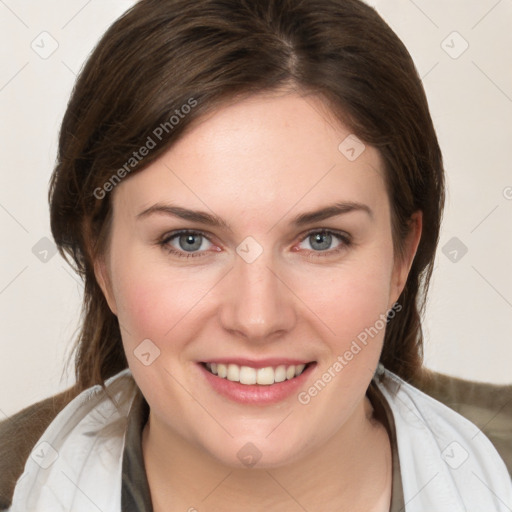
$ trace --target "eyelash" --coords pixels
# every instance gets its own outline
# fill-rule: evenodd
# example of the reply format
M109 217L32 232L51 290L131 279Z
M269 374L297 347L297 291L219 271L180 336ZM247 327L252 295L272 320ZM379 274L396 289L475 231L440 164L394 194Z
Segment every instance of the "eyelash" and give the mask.
M300 241L301 242L316 234L329 234L339 239L341 243L337 248L323 251L309 251L308 257L316 258L317 257L327 257L338 253L351 246L352 242L351 238L347 233L326 229L317 229L306 233ZM180 251L176 250L169 245L170 241L179 236L189 234L196 235L200 235L204 237L209 241L207 234L201 231L193 230L181 230L169 234L163 239L157 243L169 253L186 259L203 255L205 251L187 253L184 251Z

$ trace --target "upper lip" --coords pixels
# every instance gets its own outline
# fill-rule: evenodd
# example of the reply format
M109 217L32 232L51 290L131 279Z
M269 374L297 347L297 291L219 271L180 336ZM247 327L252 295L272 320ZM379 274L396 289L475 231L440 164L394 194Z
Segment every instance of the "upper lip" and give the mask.
M246 366L254 368L275 367L282 365L288 366L295 365L305 364L313 362L312 360L306 360L287 358L279 358L269 358L257 360L242 358L219 358L202 361L204 363L229 364L235 364L239 366Z

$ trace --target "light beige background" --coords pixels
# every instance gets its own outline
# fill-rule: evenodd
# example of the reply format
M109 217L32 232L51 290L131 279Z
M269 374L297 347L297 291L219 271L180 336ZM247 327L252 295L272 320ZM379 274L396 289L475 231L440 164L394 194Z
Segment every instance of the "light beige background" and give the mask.
M463 378L500 383L512 383L512 66L509 58L512 45L512 0L492 0L372 0L374 6L408 46L423 80L446 163L448 194L445 217L425 325L425 363L433 369ZM0 66L1 154L0 219L2 247L0 265L0 350L0 419L29 404L60 391L73 383L73 370L63 371L79 319L82 284L58 255L52 257L51 246L42 239L50 236L47 197L48 182L55 158L59 126L76 75L93 46L106 29L134 1L64 0L0 0ZM461 243L468 249L463 256Z

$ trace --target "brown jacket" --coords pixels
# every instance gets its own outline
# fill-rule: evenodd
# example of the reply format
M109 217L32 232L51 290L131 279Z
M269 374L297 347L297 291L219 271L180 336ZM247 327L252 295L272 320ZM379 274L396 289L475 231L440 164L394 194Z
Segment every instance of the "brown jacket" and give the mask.
M500 454L512 477L512 385L502 386L465 380L425 370L423 377L412 384L423 391L464 416L480 428L485 435L490 439ZM58 413L75 395L72 389L29 406L0 423L0 510L8 508L11 502L15 483L23 471L26 460L35 444L49 424Z

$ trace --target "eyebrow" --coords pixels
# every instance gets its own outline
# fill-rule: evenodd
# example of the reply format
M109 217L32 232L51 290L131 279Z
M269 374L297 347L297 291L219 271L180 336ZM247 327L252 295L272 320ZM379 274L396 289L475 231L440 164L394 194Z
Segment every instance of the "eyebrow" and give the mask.
M232 229L226 221L215 215L204 211L192 210L170 204L156 203L136 215L136 220L141 220L155 214L167 215L207 225L213 227L223 228L232 231ZM354 202L338 202L331 205L312 211L300 214L293 218L290 222L294 227L300 227L340 215L358 211L366 213L372 220L374 217L373 212L370 207L362 203Z

